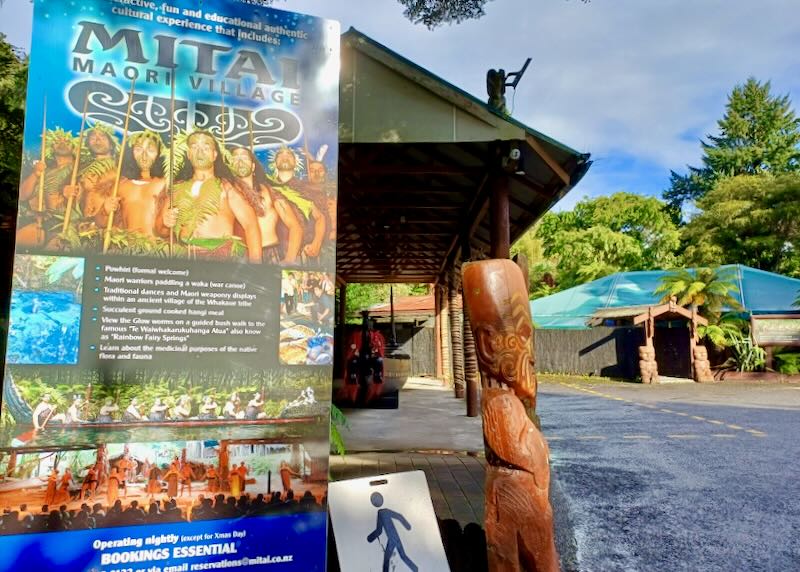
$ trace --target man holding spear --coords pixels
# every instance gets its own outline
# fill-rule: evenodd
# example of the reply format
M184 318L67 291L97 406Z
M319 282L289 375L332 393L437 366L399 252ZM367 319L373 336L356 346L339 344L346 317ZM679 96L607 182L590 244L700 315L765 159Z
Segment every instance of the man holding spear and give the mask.
M118 144L110 128L100 123L97 123L85 132L86 143L92 158L91 162L82 169L76 185L68 185L65 189L66 197L81 198L84 217L99 226L103 225L108 214L106 201L109 197L109 192L114 182L114 170Z
M60 129L46 131L43 143L43 159L34 163L33 171L21 182L19 200L21 207L27 202L30 215L24 214L20 218L17 234L17 243L26 246L41 246L47 243L46 225L55 214L63 212L69 192L69 179L75 160L74 138L71 133ZM39 212L37 190L41 188L43 195L43 209Z
M263 215L258 217L258 222L261 233L262 261L277 264L289 264L294 262L299 252L303 236L303 228L294 211L281 196L277 196L270 187L264 170L256 160L251 150L243 147L236 147L231 153L231 169L241 184L260 195L264 211ZM277 228L280 221L288 231L288 242L284 249L286 255L281 258L278 233Z
M108 199L109 212L119 211L120 216L118 222L122 228L154 239L158 238L155 231L159 197L164 193L166 186L163 161L161 160L162 142L160 136L150 130L146 130L132 135L123 153L121 177L117 197Z

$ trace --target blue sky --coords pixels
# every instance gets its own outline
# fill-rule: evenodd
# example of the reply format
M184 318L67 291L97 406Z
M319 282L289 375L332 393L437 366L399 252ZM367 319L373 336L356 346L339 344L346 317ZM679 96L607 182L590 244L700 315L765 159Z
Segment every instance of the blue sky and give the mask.
M591 153L595 163L583 181L562 201L559 208L569 208L584 196L600 196L621 190L658 196L667 185L670 169L683 170L686 164L697 164L701 155L699 138L713 132L732 87L752 76L762 81L771 79L774 93L790 95L796 110L800 108L800 23L797 0L593 0L587 4L574 0L493 0L487 4L485 18L430 31L406 21L396 0L277 0L274 6L341 21L343 31L352 26L480 98L485 98L485 71L490 68L518 69L528 55L534 59L513 97L513 117L579 150ZM32 7L29 0L5 0L0 8L0 29L14 45L29 48Z

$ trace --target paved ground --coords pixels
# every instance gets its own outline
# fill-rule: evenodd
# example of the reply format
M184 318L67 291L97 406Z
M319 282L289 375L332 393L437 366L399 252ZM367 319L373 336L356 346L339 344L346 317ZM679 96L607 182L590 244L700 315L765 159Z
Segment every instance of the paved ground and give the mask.
M565 570L599 571L628 570L656 571L665 570L800 570L800 479L797 475L797 460L800 456L800 386L709 385L677 384L655 386L559 378L541 383L539 412L544 432L550 443L553 484L551 495L557 524L558 544ZM463 524L482 521L484 460L480 421L464 417L464 403L432 380L417 380L402 392L400 410L349 410L350 431L345 437L350 453L344 459L332 457L331 470L334 480L412 469L425 470L438 518L454 518Z
M464 401L454 399L452 389L444 388L439 380L427 378L412 378L400 392L400 409L347 409L346 413L350 429L345 436L347 451L397 451L420 450L483 451L482 428L480 417L466 418Z
M590 383L541 384L539 412L551 449L551 465L575 543L567 568L583 570L704 570L800 570L800 480L797 475L797 460L800 456L800 388L796 386L710 385L645 386L632 384L594 384Z
M357 409L346 410L349 427L344 433L348 454L344 457L331 456L331 477L336 480L412 470L423 470L426 474L436 514L439 519L454 518L464 525L470 522L483 522L483 485L485 469L481 423L480 418L466 418L464 400L455 400L451 389L445 389L437 379L414 378L410 381L400 395L400 408L395 410Z
M463 454L419 453L364 453L348 455L343 458L331 458L331 475L334 480L350 479L389 473L417 470L423 470L426 474L435 512L439 519L456 519L462 526L471 522L483 523L483 486L485 471L485 458Z

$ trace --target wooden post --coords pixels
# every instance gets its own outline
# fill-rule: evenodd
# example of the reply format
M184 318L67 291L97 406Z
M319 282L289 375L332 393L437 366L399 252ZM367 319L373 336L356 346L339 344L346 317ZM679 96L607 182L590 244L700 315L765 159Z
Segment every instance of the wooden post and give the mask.
M480 381L480 375L478 367L474 337L469 318L468 312L466 306L463 307L463 324L465 372L466 390L466 413L468 417L478 417L480 410L480 399L479 395Z
M347 284L343 283L339 288L339 313L338 317L339 325L339 339L338 343L340 360L340 373L343 377L347 367L346 361L347 351L347 330L346 326Z
M465 393L464 352L462 311L457 306L460 282L460 272L454 267L450 273L451 277L449 287L450 325L450 329L452 349L453 369L454 392L455 398L463 398Z
M441 315L442 311L441 304L441 289L437 283L433 288L435 317L434 328L435 363L435 374L438 379L443 379L443 369L442 332Z
M523 274L526 290L530 296L530 285L529 264L526 254L519 253L513 256L513 260L520 268Z
M510 258L510 231L508 178L504 172L498 170L492 174L490 208L490 238L491 242L490 251L492 258Z
M443 379L446 385L452 384L453 376L453 371L452 348L450 332L450 312L448 276L441 286L441 292L440 299L442 316L441 321L441 336L443 367Z
M17 463L17 453L16 449L12 449L10 453L9 460L7 465L6 476L10 477L13 476L16 469Z
M467 305L463 301L466 295L463 289L463 280L461 281L462 299L463 333L464 353L464 362L466 390L466 413L468 417L477 417L480 412L480 373L478 364L474 337L468 313ZM469 261L471 257L469 238L465 235L462 239L462 261Z

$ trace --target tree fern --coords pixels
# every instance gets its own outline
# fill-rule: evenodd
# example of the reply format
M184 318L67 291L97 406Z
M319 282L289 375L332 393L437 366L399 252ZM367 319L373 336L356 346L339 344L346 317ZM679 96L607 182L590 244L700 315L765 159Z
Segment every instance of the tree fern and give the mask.
M733 294L739 291L735 283L735 275L731 272L720 272L714 268L699 268L694 270L684 269L679 269L665 275L661 279L661 284L654 290L654 294L663 294L661 301L666 302L675 297L680 306L697 306L702 314L716 323L724 307L734 310L741 310L742 306Z

